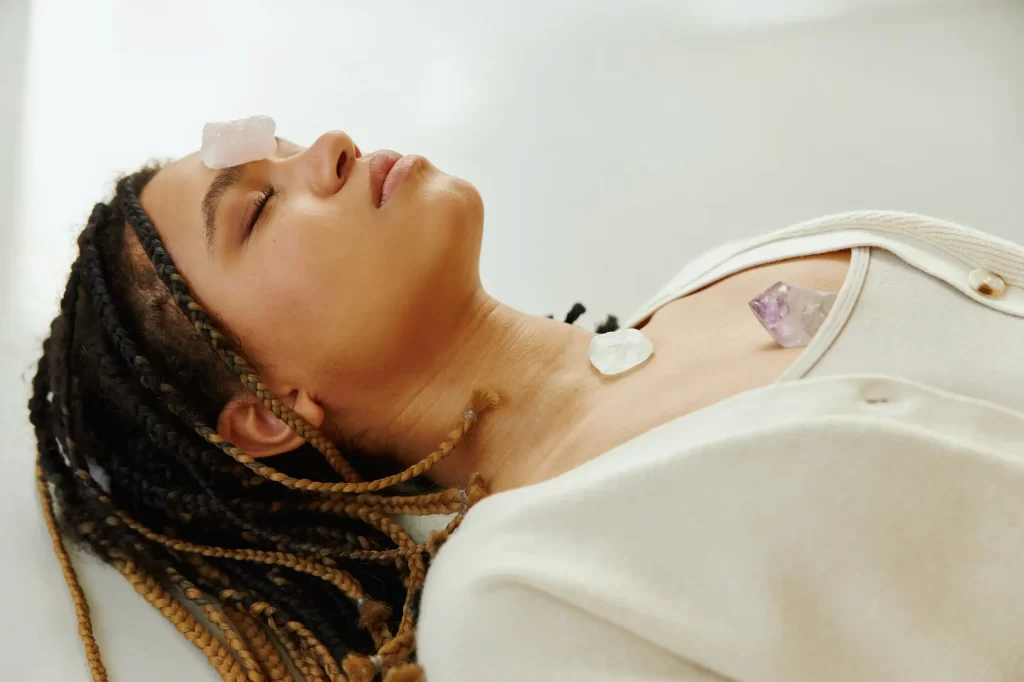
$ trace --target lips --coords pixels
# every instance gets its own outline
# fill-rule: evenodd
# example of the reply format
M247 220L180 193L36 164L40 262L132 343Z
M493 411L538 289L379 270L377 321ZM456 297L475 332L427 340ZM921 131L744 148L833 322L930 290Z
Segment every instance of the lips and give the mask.
M385 204L392 195L419 164L421 161L425 161L422 157L415 155L405 155L394 164L385 179L383 184L380 202L381 205Z
M379 207L382 203L385 181L392 169L403 156L391 150L379 150L364 157L369 166L369 177L371 196L374 205Z

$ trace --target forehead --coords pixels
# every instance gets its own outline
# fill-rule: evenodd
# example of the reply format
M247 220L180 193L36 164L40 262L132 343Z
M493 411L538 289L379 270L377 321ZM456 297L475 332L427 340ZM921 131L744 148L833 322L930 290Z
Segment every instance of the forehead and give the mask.
M218 171L206 167L201 160L201 154L197 151L174 161L164 167L158 175L165 176L165 180L177 183L185 183L194 185L203 191Z
M201 204L204 193L217 172L202 164L200 154L196 152L164 166L150 181L143 190L140 199L143 208L149 216L165 244L172 252L180 250L183 239L194 231L197 235L202 226Z
M202 200L210 184L219 172L203 165L200 152L195 152L164 166L151 180L144 189L140 198L143 207L169 249L180 253L191 245L192 241L204 242ZM276 156L280 158L295 154L303 148L287 140L279 139Z
M148 213L152 210L159 213L188 213L188 219L201 219L201 204L204 194L219 171L208 168L202 163L201 154L197 151L164 166L149 183L143 192L143 205ZM279 138L275 156L279 158L291 156L301 151L302 147L288 140ZM156 220L156 216L150 213L151 218Z
M165 165L151 180L144 189L143 194L144 203L148 211L150 206L162 208L172 204L182 208L189 204L198 211L198 205L207 188L218 172L203 165L199 151Z

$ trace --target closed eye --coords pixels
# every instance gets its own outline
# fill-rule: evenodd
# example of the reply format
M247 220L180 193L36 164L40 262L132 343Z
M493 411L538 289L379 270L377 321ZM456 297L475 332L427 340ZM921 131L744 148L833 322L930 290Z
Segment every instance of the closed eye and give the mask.
M251 213L251 217L248 219L245 231L244 238L247 239L256 227L268 203L272 197L276 195L276 191L273 185L268 184L257 196L254 202L254 207Z

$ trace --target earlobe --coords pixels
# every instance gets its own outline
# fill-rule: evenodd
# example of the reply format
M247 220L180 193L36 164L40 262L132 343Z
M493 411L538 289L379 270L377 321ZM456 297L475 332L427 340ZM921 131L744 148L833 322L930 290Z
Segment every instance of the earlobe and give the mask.
M305 441L252 394L246 393L231 400L220 412L217 425L219 435L240 448L253 458L262 458L284 453L300 447ZM292 393L294 411L313 426L318 428L324 420L324 409L305 391L300 390Z
M324 419L324 409L310 394L303 390L299 390L294 393L295 401L292 407L293 411L300 416L308 423L315 428L319 429L323 423Z

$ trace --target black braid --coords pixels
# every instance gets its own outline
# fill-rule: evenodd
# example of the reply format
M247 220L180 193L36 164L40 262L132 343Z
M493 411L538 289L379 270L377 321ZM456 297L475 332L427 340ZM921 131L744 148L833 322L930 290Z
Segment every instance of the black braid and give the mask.
M197 460L223 470L231 462L223 457L211 458L209 447L198 447L179 434L170 421L160 416L143 401L134 404L133 420L143 428L152 443L173 454L177 462L206 495L207 502L243 530L262 540L269 546L282 546L286 551L319 554L332 552L332 548L308 542L302 542L255 525L240 517L217 496L209 479L209 475L199 471L196 465ZM104 270L95 246L95 233L102 225L95 218L110 220L114 212L98 208L94 210L94 217L80 239L84 261L93 285L93 305L100 313L99 317L105 330L138 381L152 392L165 398L175 394L168 379L160 375L148 360L142 356L122 325L105 284ZM99 354L99 380L105 389L115 392L121 404L131 404L126 386L118 380L118 372L109 359ZM175 412L194 427L204 426L196 411L180 405ZM154 248L163 254L162 245Z
M398 628L405 608L415 616L418 596L411 582L414 569L422 571L420 552L410 555L409 538L396 535L400 542L360 519L310 508L308 502L324 497L276 484L221 452L234 447L213 436L217 413L243 386L268 403L275 401L240 354L194 301L139 202L139 194L157 170L149 167L120 181L113 202L96 204L79 239L79 251L32 383L29 414L38 442L38 463L50 497L56 502L62 534L118 567L138 567L171 590L187 587L194 605L215 599L230 601L283 627L301 624L339 660L352 653L373 654L382 632ZM274 458L274 468L291 476L323 481L342 479L316 450L324 446L322 437L280 404L271 408L311 444ZM357 601L326 579L287 567L302 564L350 578L365 597ZM271 566L251 560L255 551L286 553L286 566ZM380 462L380 456L361 458L348 448L345 459ZM585 311L578 303L565 321L572 323ZM371 618L365 604L387 605ZM211 579L207 569L215 570L228 585ZM213 548L228 555L203 553L196 546ZM411 487L391 493L412 494L420 491ZM195 597L193 584L208 596Z
M135 557L142 565L151 564L164 554L161 548L146 548L146 540L117 523L108 515L111 510L110 500L95 483L89 472L89 465L71 434L85 433L74 428L73 415L76 411L71 408L77 383L75 372L74 334L77 308L79 301L79 263L72 264L72 273L60 306L61 316L52 327L53 333L44 345L44 353L48 350L53 361L49 369L44 369L41 361L30 405L36 408L49 401L50 424L52 428L52 439L40 448L54 449L61 453L61 462L68 473L75 489L71 490L63 475L57 480L51 480L57 490L56 499L63 505L78 503L84 520L71 530L70 519L65 519L65 528L108 558L114 558L113 549L123 556ZM52 346L53 336L63 337L64 352L55 352ZM101 541L96 537L100 522L108 531ZM37 428L37 432L47 439L48 428ZM48 378L49 387L43 383ZM40 466L45 462L41 456Z
M565 317L564 322L568 324L574 324L586 311L585 307L582 303L577 302L572 307ZM618 319L613 315L609 315L605 321L596 326L596 332L601 334L617 330L619 327ZM553 320L553 315L548 314L546 317Z
M341 658L352 648L367 650L372 649L372 642L364 632L359 632L359 640L345 644L345 636L338 627L339 623L358 621L358 614L349 601L326 596L333 591L323 591L319 599L309 599L309 591L304 593L293 588L288 589L271 581L267 572L259 567L231 562L218 562L214 564L239 585L253 593L265 596L267 601L283 611L285 615L304 623L314 631L336 658ZM333 605L348 604L340 609L333 609L329 617L320 605L325 603L322 599L328 599L327 603ZM320 593L318 581L311 581L308 586ZM289 579L294 579L296 572L284 570Z
M132 308L130 301L115 302L111 289L131 290L130 286L111 287L109 283L130 273L122 253L101 254L102 245L115 240L103 238L103 231L125 230L112 207L102 204L96 206L80 239L81 254L72 271L58 317L44 346L29 406L39 445L40 465L60 509L64 532L110 562L129 559L155 576L166 576L165 566L180 568L180 561L164 547L150 541L116 519L118 509L148 525L197 543L276 548L314 553L332 547L254 525L224 502L223 491L241 498L262 488L226 484L240 468L251 479L249 471L226 458L196 436L181 433L173 422L179 418L197 421L203 409L183 405L173 414L161 402L170 383L144 354L120 317ZM311 626L316 634L334 639L332 651L339 656L351 649L340 644L349 640L362 648L369 640L355 616L330 627L338 630L320 634L324 619ZM110 477L110 491L103 491L89 474L90 463ZM158 490L175 491L183 501L201 503L189 512L174 502L174 496L154 494ZM202 515L204 524L183 523L182 513ZM394 544L371 528L374 542L394 549ZM255 543L243 540L239 531L260 536ZM247 508L260 507L259 496L250 497ZM314 580L320 593L332 589L322 581ZM119 260L121 267L112 274L108 262ZM278 497L294 495L289 490L277 489ZM183 348L182 356L193 356L195 348ZM349 530L360 522L344 519ZM390 581L402 584L397 574Z

